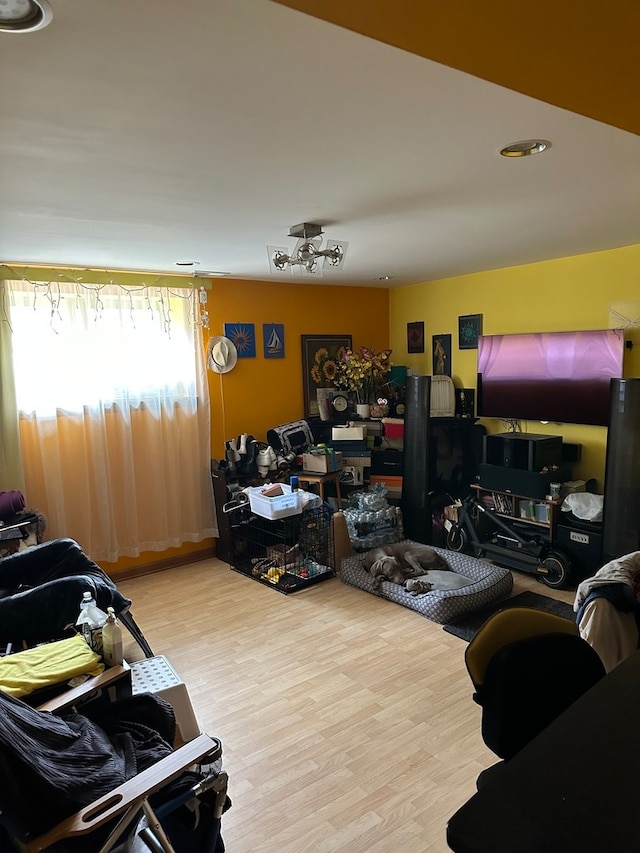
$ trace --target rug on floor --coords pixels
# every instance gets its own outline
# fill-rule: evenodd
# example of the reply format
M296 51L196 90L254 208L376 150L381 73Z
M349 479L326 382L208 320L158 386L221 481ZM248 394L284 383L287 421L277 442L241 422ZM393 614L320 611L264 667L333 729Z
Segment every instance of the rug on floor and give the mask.
M487 618L497 611L513 607L529 607L546 611L573 620L575 616L572 605L555 599L532 592L527 591L495 603L490 607L469 613L454 623L443 625L444 630L468 642L470 641Z

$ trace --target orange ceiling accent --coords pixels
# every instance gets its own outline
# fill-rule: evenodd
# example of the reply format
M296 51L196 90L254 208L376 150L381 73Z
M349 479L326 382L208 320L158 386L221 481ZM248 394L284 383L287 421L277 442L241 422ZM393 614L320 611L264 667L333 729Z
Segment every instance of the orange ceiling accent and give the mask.
M480 3L475 0L395 0L390 3L372 0L272 0L280 4L551 104L640 135L640 4L635 0L581 0L540 0L536 3Z

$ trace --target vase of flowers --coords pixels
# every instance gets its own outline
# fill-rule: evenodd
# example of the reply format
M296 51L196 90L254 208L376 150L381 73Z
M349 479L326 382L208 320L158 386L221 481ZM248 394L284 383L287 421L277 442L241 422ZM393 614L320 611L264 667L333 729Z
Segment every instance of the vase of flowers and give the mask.
M360 347L359 351L346 350L341 358L335 380L337 387L348 391L355 396L356 410L360 417L369 417L371 404L375 403L379 396L379 392L386 383L386 378L392 365L390 358L392 350L388 349L377 352L370 347Z

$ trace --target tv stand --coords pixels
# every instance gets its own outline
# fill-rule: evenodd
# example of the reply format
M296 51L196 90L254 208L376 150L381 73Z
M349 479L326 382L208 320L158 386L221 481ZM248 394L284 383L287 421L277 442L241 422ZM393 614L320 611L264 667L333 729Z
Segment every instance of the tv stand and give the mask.
M451 523L447 533L447 547L456 552L470 551L477 557L487 557L501 565L536 575L547 585L554 588L563 588L570 579L571 562L564 552L554 547L553 536L556 509L560 506L560 500L534 500L508 491L502 492L473 485L471 490L477 492L465 498L458 510L457 520ZM520 513L528 514L533 506L534 518L521 517Z
M523 495L516 494L510 491L501 491L487 488L477 484L472 484L472 488L476 493L477 499L500 516L525 527L529 526L551 542L555 537L555 531L562 501L560 498L551 500L547 498L542 499Z

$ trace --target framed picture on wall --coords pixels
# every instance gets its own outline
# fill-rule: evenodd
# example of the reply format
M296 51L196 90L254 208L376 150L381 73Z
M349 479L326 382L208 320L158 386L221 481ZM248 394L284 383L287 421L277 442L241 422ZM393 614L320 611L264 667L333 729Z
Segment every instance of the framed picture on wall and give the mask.
M425 353L424 321L412 322L407 323L407 353Z
M255 325L252 323L224 323L224 330L225 336L233 342L236 348L238 358L251 358L256 357L256 348Z
M433 375L443 375L451 377L451 334L443 334L441 335L433 335L432 340Z
M263 324L263 346L265 359L284 358L285 352L285 347L284 324L271 323Z
M458 323L459 349L478 349L478 339L482 334L482 325L483 315L479 314L474 314L470 315L459 315Z
M339 361L344 351L352 348L352 335L301 335L302 351L302 365L304 408L305 418L321 417L319 399L327 399L327 389L334 387L333 382Z

